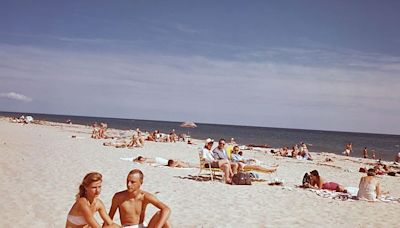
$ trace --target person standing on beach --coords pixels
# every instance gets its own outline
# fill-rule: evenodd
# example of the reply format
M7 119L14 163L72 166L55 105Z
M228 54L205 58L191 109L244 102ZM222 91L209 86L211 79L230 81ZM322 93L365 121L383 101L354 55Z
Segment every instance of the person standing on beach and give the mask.
M363 158L368 158L368 151L366 146L363 150Z
M137 228L152 227L170 227L168 219L170 215L171 211L169 207L160 201L153 195L140 189L143 183L144 175L139 169L135 169L130 171L127 177L127 190L122 191L115 194L112 200L112 205L109 214L112 220L114 216L117 209L119 210L120 218L121 223L123 227ZM144 225L145 213L146 209L149 204L151 204L156 207L160 210L152 216L147 226Z
M343 153L344 155L349 156L351 154L352 150L352 143L351 142L345 145L345 151Z

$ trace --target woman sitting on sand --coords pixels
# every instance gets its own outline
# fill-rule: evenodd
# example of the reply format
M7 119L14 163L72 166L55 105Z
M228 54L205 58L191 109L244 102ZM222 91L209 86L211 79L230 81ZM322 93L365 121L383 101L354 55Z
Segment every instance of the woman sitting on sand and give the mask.
M83 180L79 188L79 192L76 196L76 201L73 205L69 212L67 217L66 228L70 228L85 227L89 226L93 228L99 228L102 226L94 219L94 213L98 212L104 222L104 227L121 227L118 225L113 223L112 219L110 218L105 209L103 202L98 198L100 194L102 185L102 174L95 172L91 172L86 175Z
M375 177L375 170L372 168L367 171L367 176L361 177L359 185L359 190L357 196L357 198L366 200L373 201L377 200L380 196L381 192L380 188L380 184L376 178Z
M310 182L304 184L304 187L318 189L323 189L340 192L347 192L345 188L344 190L344 187L334 182L325 182L323 178L319 176L319 174L317 170L312 170L314 171L311 171L309 176L310 178Z

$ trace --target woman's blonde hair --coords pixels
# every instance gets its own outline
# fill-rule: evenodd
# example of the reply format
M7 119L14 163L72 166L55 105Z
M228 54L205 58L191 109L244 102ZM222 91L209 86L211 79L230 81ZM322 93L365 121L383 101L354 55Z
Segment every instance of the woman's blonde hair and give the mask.
M96 172L91 172L87 174L86 174L82 181L82 182L79 187L79 191L76 196L77 199L83 197L85 197L86 192L85 187L89 186L91 183L99 181L102 181L102 176L100 173Z

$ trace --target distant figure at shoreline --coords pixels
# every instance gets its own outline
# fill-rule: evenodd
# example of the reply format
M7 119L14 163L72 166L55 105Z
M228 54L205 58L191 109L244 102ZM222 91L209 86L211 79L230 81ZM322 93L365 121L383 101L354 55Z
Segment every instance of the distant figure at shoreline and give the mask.
M99 213L104 222L103 227L121 227L118 225L113 223L112 219L110 217L106 212L105 207L103 203L99 198L101 192L102 182L102 174L95 172L90 173L86 174L79 188L79 192L76 197L76 201L73 205L68 214L66 224L66 228L72 228L85 227L89 226L95 228L99 228L102 226L94 219L94 213L97 212Z
M398 152L397 156L395 158L395 162L400 162L400 152Z
M352 151L352 143L351 142L345 145L345 151L343 153L344 155L349 156L350 156L350 155Z
M134 169L129 172L126 181L127 190L122 191L116 193L113 197L112 201L112 205L109 212L109 216L113 218L115 214L117 209L119 210L120 220L123 227L141 228L148 227L163 227L167 228L171 226L168 221L171 212L170 208L150 193L141 190L141 185L143 184L144 176L142 172L138 169ZM159 209L151 218L147 226L144 223L146 209L149 204Z
M368 158L368 151L366 146L363 150L363 158Z

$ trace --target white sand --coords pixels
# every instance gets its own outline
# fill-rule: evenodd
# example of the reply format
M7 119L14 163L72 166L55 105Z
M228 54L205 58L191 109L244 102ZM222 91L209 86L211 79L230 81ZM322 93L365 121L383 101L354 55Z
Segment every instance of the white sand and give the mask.
M162 143L146 142L145 148L123 149L102 146L102 142L108 140L95 140L90 138L91 129L84 126L59 124L49 126L32 124L24 125L11 123L5 118L0 118L0 184L1 200L0 227L64 227L67 214L73 202L79 184L84 175L92 170L102 172L104 180L101 197L108 211L114 193L125 189L125 177L132 168L140 168L145 174L144 190L152 193L159 192L156 196L172 208L171 221L174 227L318 227L400 227L400 203L369 202L359 201L344 201L321 197L307 190L296 188L295 185L300 184L304 173L316 168L325 179L341 183L345 186L358 186L358 181L364 174L357 172L361 161L367 160L331 155L335 161L329 164L340 168L316 164L324 160L324 155L314 155L315 161L299 161L288 158L280 158L259 152L245 151L245 156L257 158L268 164L276 163L280 165L277 174L260 176L265 179L282 178L285 182L285 187L277 186L268 186L266 182L255 183L251 186L233 186L214 181L201 182L184 178L190 175L197 175L199 169L177 169L136 164L120 160L121 157L134 157L140 155L151 157L159 156L198 164L198 147L203 145L188 145L182 142L174 143ZM396 198L400 197L400 177L379 176L383 191L389 191L390 195ZM147 222L155 209L149 208L146 218ZM119 222L118 213L113 221ZM355 172L345 172L346 168ZM78 138L70 138L74 134Z

